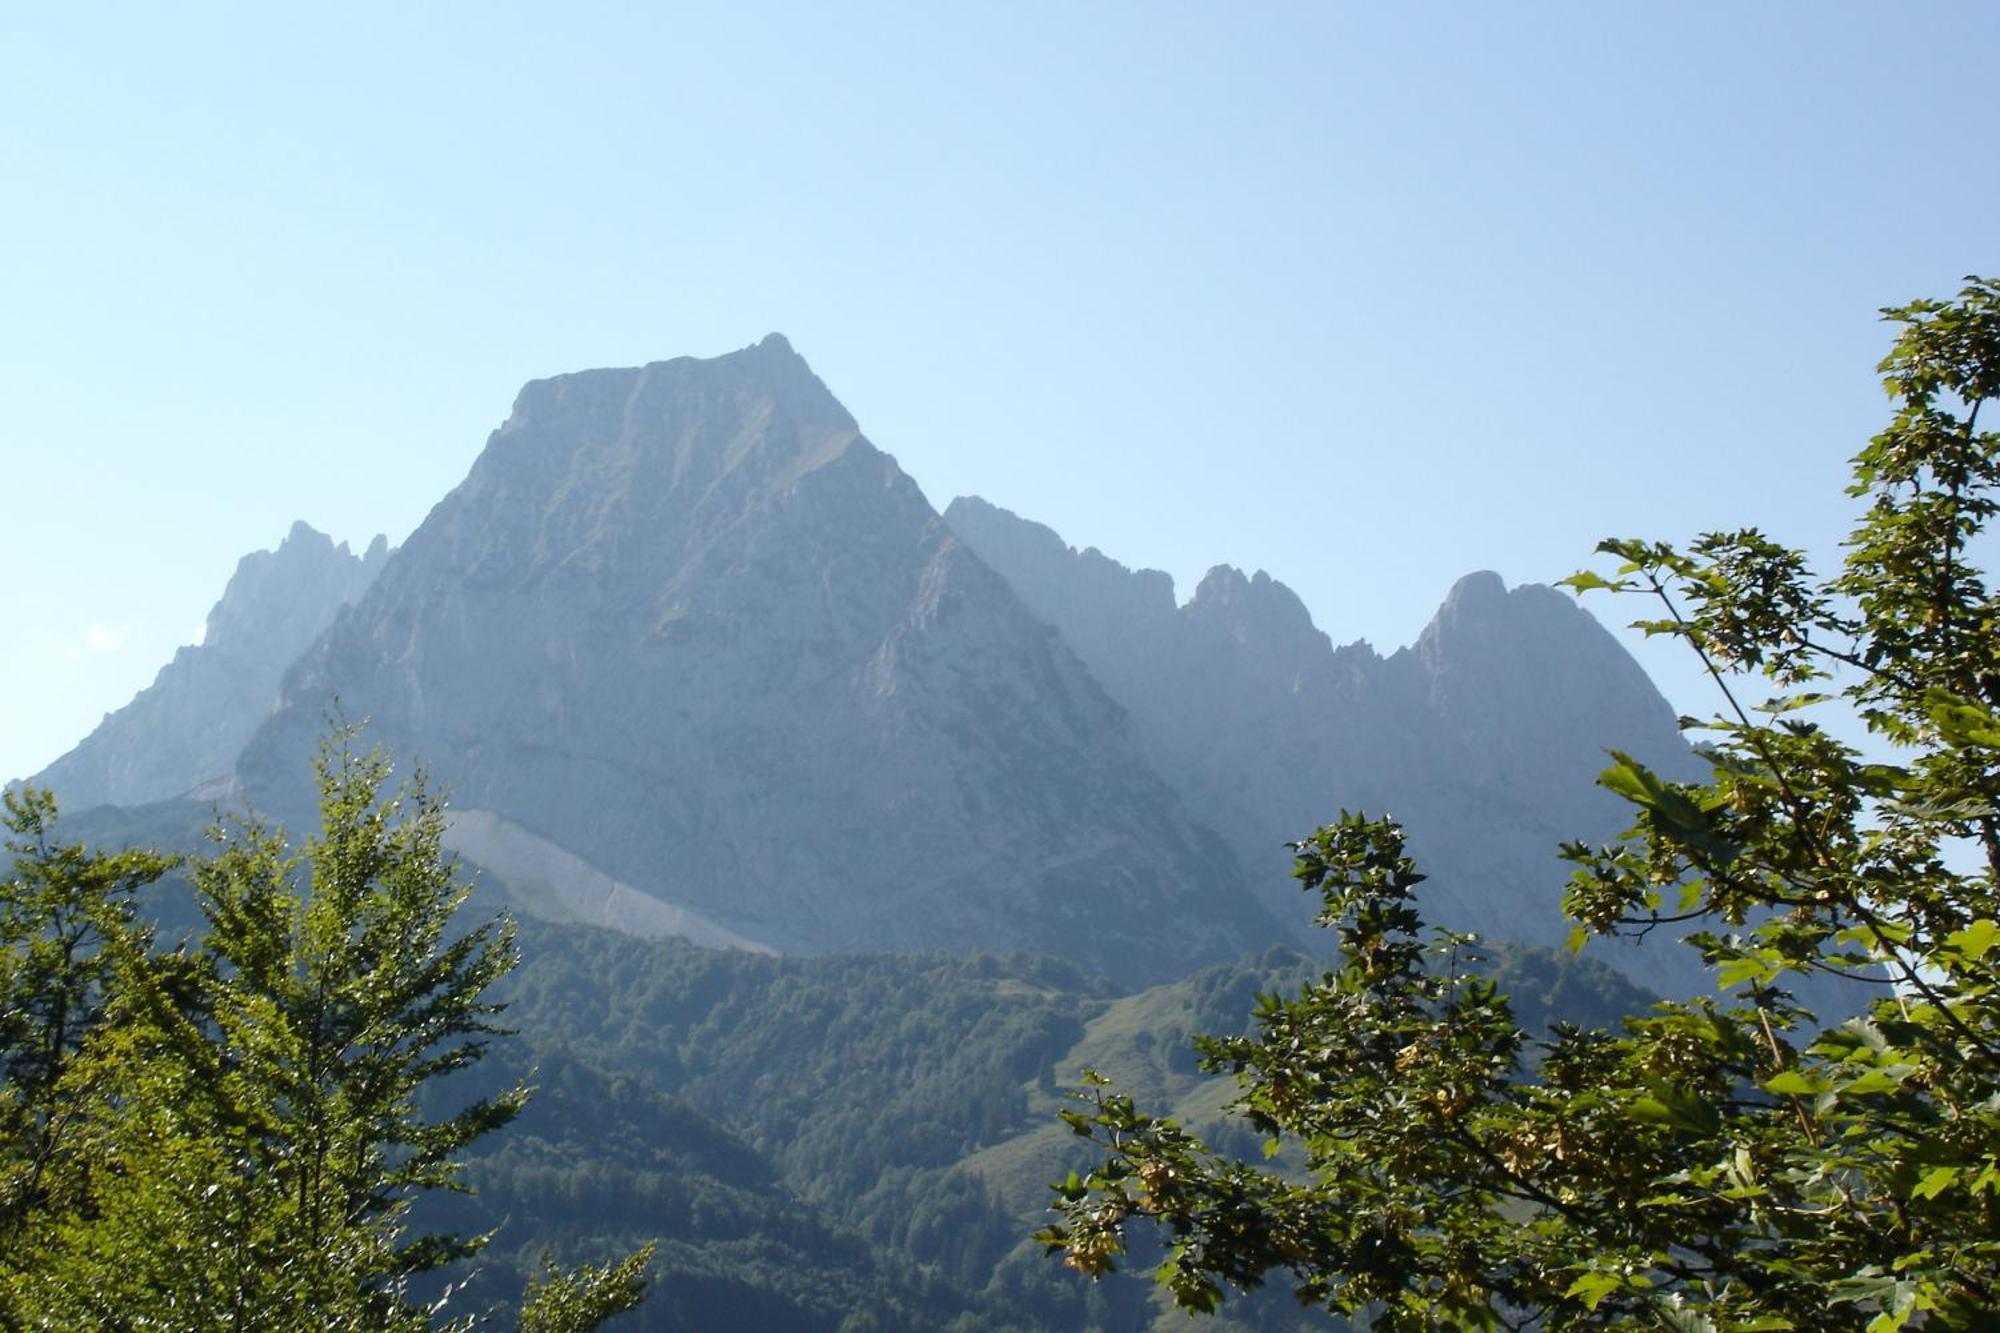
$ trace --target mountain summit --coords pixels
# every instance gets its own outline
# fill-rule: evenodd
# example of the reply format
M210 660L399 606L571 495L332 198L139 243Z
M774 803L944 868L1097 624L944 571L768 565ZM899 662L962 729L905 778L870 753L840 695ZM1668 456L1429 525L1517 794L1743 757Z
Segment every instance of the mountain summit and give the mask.
M201 644L181 647L152 683L32 781L55 791L68 810L107 804L128 806L167 799L229 775L245 743L278 701L283 673L347 604L359 596L388 561L387 539L378 535L360 556L299 520L276 549L244 555L207 619Z
M421 757L452 790L454 807L504 821L588 861L596 870L750 941L786 951L1029 948L1061 953L1127 979L1160 978L1270 942L1279 928L1241 893L1238 864L1145 763L1125 716L1056 634L943 523L894 460L877 449L785 340L775 335L737 353L530 382L461 485L437 505L362 599L289 672L283 703L246 749L239 769L252 799L286 813L302 807L304 762L332 699L397 753Z

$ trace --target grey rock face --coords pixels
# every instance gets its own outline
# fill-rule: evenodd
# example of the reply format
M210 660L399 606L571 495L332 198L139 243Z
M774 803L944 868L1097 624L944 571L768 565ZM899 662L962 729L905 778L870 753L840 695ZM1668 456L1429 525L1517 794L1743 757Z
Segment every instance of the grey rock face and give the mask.
M1166 573L1133 569L974 498L938 515L784 341L776 336L738 353L531 382L464 481L393 556L380 538L360 557L300 523L277 550L246 557L210 617L204 645L181 650L153 684L40 776L69 806L132 805L239 782L257 806L299 827L312 817L306 765L333 699L397 754L422 759L453 792L459 850L491 871L528 911L780 951L1048 949L1130 981L1157 981L1291 934L1319 946L1284 845L1349 807L1394 814L1409 828L1432 922L1538 944L1562 939L1560 841L1605 839L1625 823L1627 808L1592 782L1615 746L1678 778L1699 773L1667 706L1619 645L1565 595L1480 573L1460 581L1416 643L1385 658L1363 642L1336 648L1283 583L1219 566L1182 606ZM1706 985L1686 950L1592 948L1663 994Z
M464 482L437 506L350 614L341 617L287 676L283 705L249 745L238 768L253 801L284 814L304 804L299 778L330 696L399 754L420 756L452 790L455 805L491 812L628 885L780 951L1030 948L1054 951L1129 979L1152 979L1270 942L1280 928L1241 894L1238 865L1142 759L1126 719L1068 648L948 527L780 337L731 355L531 382Z
M277 704L283 672L333 620L341 609L360 595L388 560L387 540L379 535L361 556L302 522L296 522L277 548L244 556L208 618L202 644L184 647L130 703L106 717L90 735L31 781L53 789L66 808L77 810L104 804L130 806L174 797L229 775L245 743Z
M1410 833L1412 852L1430 878L1420 891L1431 923L1529 943L1559 944L1568 930L1559 910L1567 869L1555 855L1560 841L1607 839L1628 821L1624 804L1593 784L1610 748L1623 749L1672 778L1693 778L1701 768L1681 738L1671 709L1616 640L1564 594L1535 584L1509 589L1490 571L1461 579L1415 644L1385 659L1363 642L1335 648L1284 584L1224 567L1210 571L1186 605L1175 607L1170 579L1157 571L1129 571L1095 550L1073 551L1055 533L974 497L951 504L945 520L1063 636L1131 716L1146 754L1193 808L1214 822L1265 887L1265 904L1308 938L1312 907L1289 881L1286 843L1351 808L1398 817ZM1662 994L1708 985L1688 950L1598 945L1604 957Z

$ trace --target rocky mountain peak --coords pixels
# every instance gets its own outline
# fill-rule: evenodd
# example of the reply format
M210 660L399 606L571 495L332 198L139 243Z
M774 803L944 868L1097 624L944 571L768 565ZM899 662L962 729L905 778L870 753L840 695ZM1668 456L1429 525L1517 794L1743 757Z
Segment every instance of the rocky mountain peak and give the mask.
M203 644L250 648L254 639L273 639L295 657L331 618L331 613L360 595L388 559L387 537L378 533L361 557L353 554L345 541L339 543L302 520L296 520L276 549L253 552L241 558L222 596L207 615Z
M1303 900L1286 878L1283 845L1348 808L1399 817L1426 874L1425 911L1434 923L1535 943L1557 944L1567 928L1557 907L1567 871L1555 854L1560 841L1608 837L1626 821L1625 808L1593 783L1607 745L1627 750L1674 777L1695 762L1678 734L1672 711L1613 637L1568 597L1540 585L1509 588L1497 573L1482 570L1458 580L1417 642L1384 659L1363 643L1335 649L1294 594L1277 580L1220 565L1207 574L1188 603L1163 621L1143 614L1129 575L1124 596L1055 534L987 506L959 502L947 515L972 546L1069 640L1114 698L1130 711L1148 754L1194 809L1213 820L1269 889L1268 908L1301 927L1301 942L1316 943ZM1614 960L1654 987L1674 993L1702 979L1672 949L1622 952ZM1099 590L1087 601L1076 590L1086 582Z
M1502 576L1494 570L1478 570L1460 577L1447 592L1438 614L1442 617L1490 611L1504 604L1508 589Z
M1033 567L1046 578L1068 580L1081 598L1110 597L1121 600L1130 599L1135 612L1146 618L1171 617L1176 609L1173 577L1157 569L1129 569L1094 548L1072 549L1054 530L975 496L955 497L943 514L945 524L983 554L990 548L1005 548L1000 563L1010 567Z
M52 789L69 809L103 804L134 805L175 796L227 776L244 744L277 703L283 672L346 606L359 598L390 560L387 538L378 534L361 557L301 520L294 522L277 548L244 555L207 618L202 644L182 647L148 687L33 780Z
M289 819L307 802L298 787L328 700L335 696L395 753L421 757L468 807L587 862L597 873L745 940L784 950L1030 948L1053 950L1131 978L1269 942L1277 925L1239 894L1237 865L1140 756L1126 717L1065 646L937 515L891 457L876 449L788 343L776 336L728 355L558 376L529 383L460 486L436 506L353 614L343 617L288 674L283 705L246 748L238 769L253 801Z
M1239 603L1248 593L1249 581L1240 569L1226 564L1212 566L1198 584L1190 605L1227 607Z
M1282 670L1298 670L1332 652L1331 640L1315 626L1305 605L1290 588L1261 570L1248 577L1232 566L1220 565L1209 570L1182 613L1191 625L1206 625L1240 643L1253 643L1282 660Z
M1599 740L1643 719L1644 729L1672 728L1675 716L1641 669L1609 633L1571 597L1546 585L1525 584L1509 589L1497 573L1484 571L1460 578L1413 646L1405 651L1428 679L1431 696L1442 713L1492 718L1522 711L1545 718L1544 728L1598 734Z
M583 371L529 382L463 482L411 539L420 566L443 562L481 581L515 584L528 580L614 577L612 586L669 614L673 579L649 583L649 572L684 571L745 517L782 507L808 474L842 467L876 475L899 496L904 509L931 517L914 485L862 438L853 419L787 343L776 337L708 360L686 357L632 368Z
M856 432L857 423L783 336L775 332L756 344L713 358L682 357L635 367L586 370L531 381L519 392L511 415L494 439L496 444L517 433L551 435L586 446L648 433L647 426L667 417L686 420L698 413L710 419L733 403L739 409L757 405L741 422L764 445L808 442L789 433L784 427L813 425L826 432ZM680 439L673 457L681 463L706 457L700 451L688 452L691 441ZM726 461L737 461L747 440L737 439L738 452L726 454Z

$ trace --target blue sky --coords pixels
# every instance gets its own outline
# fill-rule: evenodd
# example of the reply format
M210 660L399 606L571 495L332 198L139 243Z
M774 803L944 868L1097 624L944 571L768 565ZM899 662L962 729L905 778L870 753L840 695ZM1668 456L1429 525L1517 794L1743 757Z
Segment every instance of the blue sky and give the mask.
M296 517L358 544L379 530L399 541L462 474L528 377L732 349L781 329L938 506L973 491L1125 561L1171 571L1186 593L1213 562L1265 568L1297 589L1335 641L1407 642L1459 574L1494 567L1511 582L1558 578L1610 533L1669 537L1751 522L1832 555L1845 528L1844 462L1885 414L1871 371L1886 342L1874 311L2000 268L2000 188L1989 56L2000 39L2000 6L1960 5L739 5L342 5L305 20L274 6L12 6L0 11L0 539L0 778L40 768L133 694L195 631L241 553L274 544ZM1709 703L1676 657L1643 658L1684 710Z

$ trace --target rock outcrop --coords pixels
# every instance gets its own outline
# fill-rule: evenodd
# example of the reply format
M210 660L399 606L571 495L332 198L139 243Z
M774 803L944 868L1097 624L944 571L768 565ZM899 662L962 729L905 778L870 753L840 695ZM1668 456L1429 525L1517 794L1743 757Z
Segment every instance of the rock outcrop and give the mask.
M277 704L284 671L371 582L390 556L385 537L378 536L360 556L301 521L295 523L277 549L245 555L207 618L202 643L180 648L147 689L104 719L88 737L30 781L53 790L68 810L107 804L129 806L164 800L229 777L245 743Z

